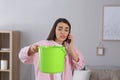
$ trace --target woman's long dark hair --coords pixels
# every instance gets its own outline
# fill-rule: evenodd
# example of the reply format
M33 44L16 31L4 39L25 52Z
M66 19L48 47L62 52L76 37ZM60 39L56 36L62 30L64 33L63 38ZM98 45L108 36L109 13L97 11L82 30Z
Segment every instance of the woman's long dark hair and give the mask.
M48 40L54 40L55 42L56 36L55 32L57 24L61 22L62 22L68 25L69 27L69 34L71 31L71 26L68 20L64 18L60 18L56 20L51 30L47 39Z

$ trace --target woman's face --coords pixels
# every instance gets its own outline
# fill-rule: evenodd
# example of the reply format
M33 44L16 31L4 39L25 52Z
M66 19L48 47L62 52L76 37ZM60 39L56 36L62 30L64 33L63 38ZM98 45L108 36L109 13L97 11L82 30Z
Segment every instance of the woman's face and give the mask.
M67 37L69 33L69 27L66 23L62 22L61 22L57 24L55 32L56 36L56 37L55 41L62 44L63 41L66 40Z

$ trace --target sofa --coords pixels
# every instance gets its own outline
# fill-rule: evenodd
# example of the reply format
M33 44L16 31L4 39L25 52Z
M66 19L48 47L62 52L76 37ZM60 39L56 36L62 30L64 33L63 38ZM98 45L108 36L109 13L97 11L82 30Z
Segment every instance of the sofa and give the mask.
M116 67L104 66L99 67L101 66L91 66L93 67L90 66L88 67L86 68L88 69L82 70L74 70L73 76L73 80L120 80L120 67Z
M94 70L91 70L90 80L120 80L120 70L109 70L101 69L103 70L99 69L100 70L96 69L92 69Z

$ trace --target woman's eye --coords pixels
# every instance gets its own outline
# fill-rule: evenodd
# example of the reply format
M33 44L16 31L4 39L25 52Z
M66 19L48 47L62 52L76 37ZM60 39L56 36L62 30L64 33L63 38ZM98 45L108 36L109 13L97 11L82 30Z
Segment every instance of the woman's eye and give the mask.
M65 30L67 32L70 30Z
M60 31L63 30L59 28L58 30Z

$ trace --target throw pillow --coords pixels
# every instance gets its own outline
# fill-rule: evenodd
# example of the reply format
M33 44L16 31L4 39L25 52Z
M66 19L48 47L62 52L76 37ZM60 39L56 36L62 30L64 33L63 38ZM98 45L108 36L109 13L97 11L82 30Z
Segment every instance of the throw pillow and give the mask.
M76 70L74 71L73 80L89 80L90 78L91 70Z

